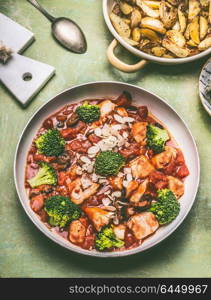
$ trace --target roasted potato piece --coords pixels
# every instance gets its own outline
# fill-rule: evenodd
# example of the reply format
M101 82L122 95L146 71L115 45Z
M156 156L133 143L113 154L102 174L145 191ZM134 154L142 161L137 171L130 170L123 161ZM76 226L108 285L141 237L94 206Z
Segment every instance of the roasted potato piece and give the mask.
M198 0L189 0L189 5L188 16L188 20L191 21L200 13L201 7L200 9L200 4Z
M209 13L208 20L211 25L211 0L209 3Z
M171 5L175 6L179 4L180 0L167 0Z
M126 42L132 46L138 46L139 44L139 42L135 42L134 40L127 38L123 38Z
M198 46L198 49L201 51L205 50L211 47L211 35L210 35L207 37L202 41L200 43Z
M140 28L137 27L133 29L132 34L132 38L135 42L139 42L141 38L141 33Z
M146 5L153 9L159 9L160 5L160 1L156 1L146 0L145 3Z
M205 37L207 33L208 29L208 22L206 18L202 16L200 16L200 40L203 40Z
M142 17L142 16L139 10L138 9L134 9L131 14L131 20L130 22L131 28L134 28L138 26L141 21Z
M137 7L138 6L139 6L147 16L154 18L159 18L159 12L158 10L154 10L144 3L146 2L142 0L136 0Z
M199 34L199 17L195 17L190 24L189 28L190 32L190 36L194 43L198 44L200 43Z
M176 22L172 28L173 30L180 31L180 26L179 21L176 21Z
M160 40L160 38L156 32L150 29L146 29L142 28L140 30L142 36L146 37L147 38L152 41L159 42Z
M128 24L126 24L122 18L118 16L113 13L111 13L110 16L111 22L112 20L113 25L116 30L120 35L121 36L127 38L129 38L131 33L131 30Z
M171 41L171 40L164 38L164 40L162 42L163 47L164 47L174 54L178 57L183 58L183 57L187 57L189 54L189 50L186 48L184 48L180 47Z
M184 47L186 42L185 38L184 37L181 32L174 30L169 30L168 32L167 30L166 36L167 38L180 47Z
M201 7L203 8L207 8L209 5L209 0L200 0Z
M121 11L124 15L128 15L133 11L133 7L127 3L122 1L121 2L120 0L119 5Z
M190 41L187 41L187 45L188 45L192 47L196 47L199 45L197 44L192 40L188 40Z
M166 32L166 28L165 30L164 25L160 20L152 18L153 17L146 17L142 19L141 23L141 27L146 28L152 29L153 30L162 34L165 34Z
M180 27L180 32L184 33L183 32L185 31L187 24L187 20L185 14L182 10L181 4L178 10L178 16Z
M152 55L153 54L156 56L160 57L164 55L166 51L166 49L162 47L156 46L158 47L153 47L151 51L152 51Z
M172 6L168 3L162 0L160 6L160 18L163 23L165 28L169 29L170 28L174 25L177 20L177 9Z
M185 31L184 36L186 39L187 41L190 37L190 32L189 28L190 24L188 24Z

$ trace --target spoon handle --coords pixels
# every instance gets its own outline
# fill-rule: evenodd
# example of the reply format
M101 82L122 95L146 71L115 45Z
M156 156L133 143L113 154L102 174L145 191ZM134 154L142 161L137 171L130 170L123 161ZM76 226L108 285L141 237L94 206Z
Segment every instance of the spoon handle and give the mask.
M55 21L56 18L49 14L36 0L26 0L30 3L36 8L47 18L52 22Z

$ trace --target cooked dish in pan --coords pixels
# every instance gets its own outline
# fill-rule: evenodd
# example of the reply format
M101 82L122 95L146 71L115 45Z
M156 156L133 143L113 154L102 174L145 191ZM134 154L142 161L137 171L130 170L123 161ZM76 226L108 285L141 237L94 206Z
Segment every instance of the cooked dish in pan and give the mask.
M92 99L87 99L77 103L69 104L45 120L35 136L28 153L26 166L25 185L31 208L44 223L53 231L77 246L93 251L122 251L139 246L148 237L156 232L160 226L166 226L177 217L180 211L180 198L184 192L184 179L189 173L183 154L171 134L162 122L152 115L146 106L137 106L133 104L131 95L127 92L123 92L118 98Z
M126 42L140 50L152 55L165 58L183 58L195 55L211 47L211 1L207 0L159 0L153 1L149 0L117 0L110 15L111 22L118 33Z

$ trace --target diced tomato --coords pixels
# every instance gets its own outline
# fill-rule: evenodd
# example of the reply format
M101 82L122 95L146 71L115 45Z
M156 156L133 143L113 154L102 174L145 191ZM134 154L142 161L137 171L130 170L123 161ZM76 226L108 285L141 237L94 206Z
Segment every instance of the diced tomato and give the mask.
M183 178L189 175L189 171L186 165L184 163L177 171L176 175L181 178Z
M185 162L184 157L182 151L178 149L177 152L177 156L175 162L176 165L179 166L183 165Z
M58 185L60 185L61 186L65 184L65 181L67 177L68 176L66 172L59 172L58 175Z

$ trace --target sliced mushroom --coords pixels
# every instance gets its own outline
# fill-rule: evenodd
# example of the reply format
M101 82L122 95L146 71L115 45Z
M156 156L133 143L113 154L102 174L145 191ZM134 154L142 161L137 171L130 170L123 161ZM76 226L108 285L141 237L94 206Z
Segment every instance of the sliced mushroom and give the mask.
M207 33L208 29L208 22L206 18L202 16L200 16L200 38L202 41L205 37Z
M165 30L164 25L160 20L149 17L146 17L142 19L141 23L141 27L146 28L148 28L153 30L162 34L165 34L166 32L166 28Z
M119 1L119 6L121 11L124 15L128 15L133 11L133 7L127 3L122 1Z
M184 37L181 32L174 30L169 30L168 32L167 30L166 36L167 38L180 47L184 47L186 42L185 38Z
M198 0L189 0L189 4L188 17L189 21L191 21L200 13L201 7L200 9L200 4Z
M125 23L123 19L122 18L118 16L113 13L111 13L110 16L112 22L114 27L119 34L123 37L128 38L130 37L131 31L129 25Z
M189 50L186 48L182 48L177 45L168 39L165 38L162 42L163 47L164 47L174 54L178 57L183 58L183 57L187 57L189 54Z
M140 31L142 35L143 36L147 38L152 41L157 42L161 41L160 40L160 38L156 32L150 29L141 28Z
M203 41L202 40L198 46L198 49L201 51L205 50L211 47L211 36L206 37Z
M142 16L139 10L138 9L134 9L131 14L130 22L131 28L134 28L138 26L141 21L142 17Z
M177 20L177 9L172 6L168 3L162 0L160 6L160 18L163 23L165 28L169 29L170 28L174 25Z
M137 7L138 6L139 6L147 16L154 18L159 18L159 10L154 10L147 5L146 5L145 1L140 0L136 0Z

